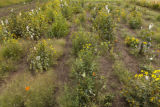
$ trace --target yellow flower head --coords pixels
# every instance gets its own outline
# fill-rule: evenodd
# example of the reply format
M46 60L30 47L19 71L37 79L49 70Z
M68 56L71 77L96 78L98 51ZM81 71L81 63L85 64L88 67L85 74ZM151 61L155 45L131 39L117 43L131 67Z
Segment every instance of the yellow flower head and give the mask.
M146 43L148 42L143 42L144 45L148 44Z
M135 77L136 78L139 76L136 74Z
M148 72L145 72L145 75L148 75Z

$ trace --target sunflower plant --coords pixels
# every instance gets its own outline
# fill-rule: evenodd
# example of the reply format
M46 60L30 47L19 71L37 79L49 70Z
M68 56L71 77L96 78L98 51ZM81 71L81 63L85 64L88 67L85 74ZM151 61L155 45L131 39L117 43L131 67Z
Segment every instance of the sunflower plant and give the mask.
M125 44L129 47L136 48L138 47L140 41L136 38L135 37L127 36L125 40Z
M130 80L129 81L127 85L125 85L125 87L122 92L122 94L126 99L129 103L129 104L133 106L133 105L136 106L153 106L157 107L160 106L160 70L155 70L151 72L146 71L142 70L141 73L137 74Z

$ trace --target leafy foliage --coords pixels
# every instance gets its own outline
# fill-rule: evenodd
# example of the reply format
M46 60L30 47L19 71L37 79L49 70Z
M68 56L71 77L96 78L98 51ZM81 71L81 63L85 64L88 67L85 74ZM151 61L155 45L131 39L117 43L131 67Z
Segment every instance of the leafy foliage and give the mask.
M56 51L53 47L52 45L48 45L46 41L44 40L40 41L39 41L37 45L35 47L31 48L30 55L28 55L28 61L30 66L30 70L33 70L39 72L39 71L42 72L48 70L48 69L54 62L56 58Z

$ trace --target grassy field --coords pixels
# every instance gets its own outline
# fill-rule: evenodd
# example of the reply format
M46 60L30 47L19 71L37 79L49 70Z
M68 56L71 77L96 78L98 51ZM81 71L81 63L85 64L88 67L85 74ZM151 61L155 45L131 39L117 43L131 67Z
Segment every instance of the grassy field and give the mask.
M0 8L2 9L0 21L0 107L160 107L160 25L160 4L157 2L153 2L149 3L143 0L126 0L124 3L124 0L46 0L46 2L36 3L31 2L12 12L5 13L6 8ZM32 7L24 11L22 9L27 7L30 6ZM22 6L20 4L15 6L15 7ZM38 5L34 8L35 3ZM10 6L12 9L14 6Z
M0 0L0 7L3 7L15 4L18 4L19 3L33 1L31 0Z

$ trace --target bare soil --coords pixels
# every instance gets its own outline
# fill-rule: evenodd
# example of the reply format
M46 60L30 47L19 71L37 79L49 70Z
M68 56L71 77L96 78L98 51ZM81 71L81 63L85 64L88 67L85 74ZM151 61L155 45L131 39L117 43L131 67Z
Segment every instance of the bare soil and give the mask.
M118 42L116 44L115 50L117 54L121 54L122 58L123 61L126 67L127 69L128 67L128 70L132 72L136 72L139 71L139 60L134 56L130 54L124 42L124 39L122 37L122 33L119 31L118 30L116 35L118 36L116 36L118 40L117 39Z
M68 62L71 56L71 51L72 43L70 37L72 34L74 30L74 27L72 27L71 26L69 35L65 38L66 40L66 44L64 50L63 56L61 56L58 60L58 64L54 66L54 72L56 73L57 77L57 81L63 83L64 83L68 81L68 75L71 69L71 67Z

